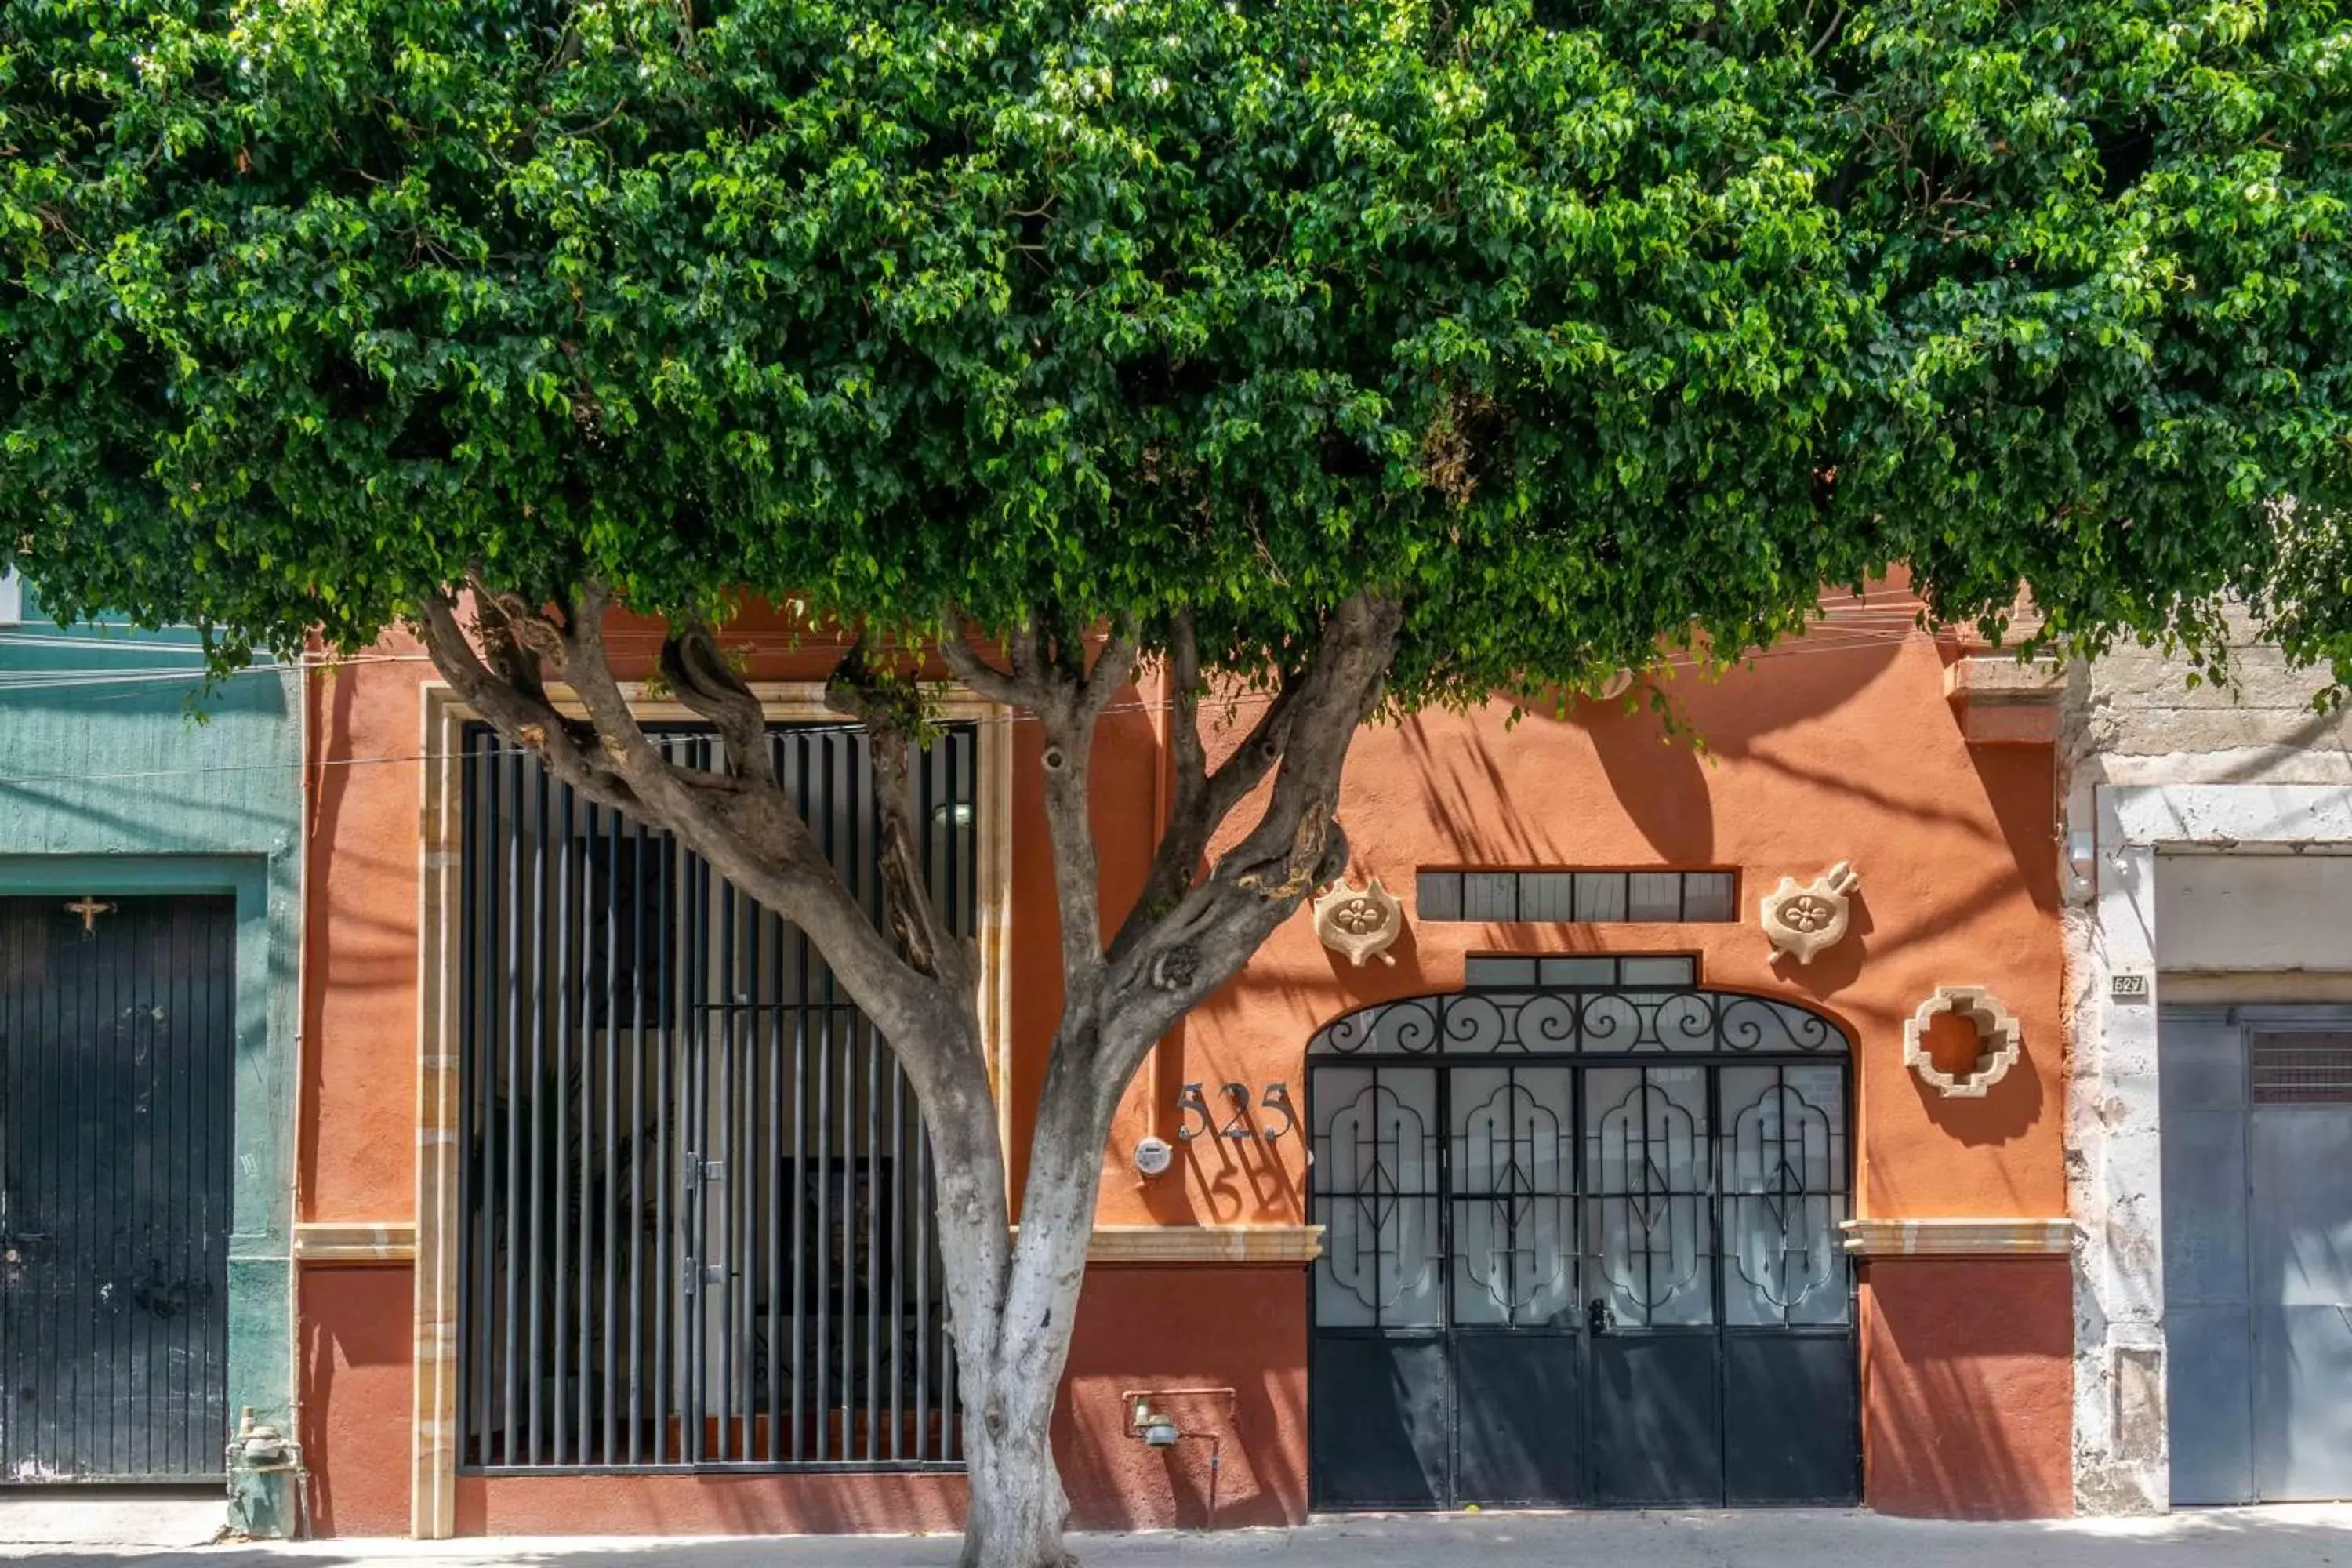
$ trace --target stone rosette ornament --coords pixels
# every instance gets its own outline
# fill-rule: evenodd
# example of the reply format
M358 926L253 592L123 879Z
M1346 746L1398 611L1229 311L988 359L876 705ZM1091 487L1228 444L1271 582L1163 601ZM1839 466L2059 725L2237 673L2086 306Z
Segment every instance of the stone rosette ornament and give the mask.
M1374 876L1361 889L1351 887L1344 877L1316 896L1311 905L1314 929L1325 946L1347 957L1353 965L1360 967L1372 957L1392 966L1395 961L1386 952L1401 936L1404 924L1402 904Z
M2021 1031L2018 1021L1989 990L1979 986L1941 986L1923 1003L1904 1027L1905 1065L1946 1098L1981 1098L2014 1067L2021 1053ZM1948 1012L1969 1022L1977 1033L1979 1052L1972 1068L1964 1074L1948 1073L1935 1064L1927 1049L1927 1034L1936 1015Z
M1850 862L1841 861L1809 884L1800 885L1793 878L1784 876L1776 889L1762 899L1760 908L1762 931L1777 952L1793 956L1801 964L1809 964L1817 953L1839 943L1848 933L1851 919L1851 896L1859 888L1859 877Z

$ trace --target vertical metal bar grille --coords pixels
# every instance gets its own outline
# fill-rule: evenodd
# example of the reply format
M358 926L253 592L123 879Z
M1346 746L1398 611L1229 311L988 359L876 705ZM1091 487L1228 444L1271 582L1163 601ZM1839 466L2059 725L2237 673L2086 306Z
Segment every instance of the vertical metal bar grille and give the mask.
M461 1464L467 1471L945 1467L962 1462L928 1138L904 1074L803 932L733 888L678 843L554 785L536 759L477 725L463 742L461 1213L459 1314ZM773 731L771 761L854 893L878 920L881 899L871 757L862 731L808 724ZM962 931L976 922L976 732L948 730L916 763L924 866L943 913ZM719 749L707 731L669 726L655 738L678 762L713 767Z
M191 1480L219 1477L228 1429L227 1243L230 1236L236 1028L236 904L229 895L0 899L0 1482Z

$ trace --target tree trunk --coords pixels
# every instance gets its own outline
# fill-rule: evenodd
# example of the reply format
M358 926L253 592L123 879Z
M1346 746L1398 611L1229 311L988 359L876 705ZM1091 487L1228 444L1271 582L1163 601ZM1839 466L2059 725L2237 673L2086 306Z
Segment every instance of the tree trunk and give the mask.
M964 1428L970 1493L961 1568L1069 1568L1075 1562L1061 1543L1069 1509L1052 1448L1051 1426L1066 1363L1099 1185L1101 1156L1116 1092L1063 1071L1059 1057L1040 1100L1018 1234L993 1299L975 1321L959 1318L954 1330L963 1368Z
M1043 1402L1034 1423L1013 1423L1001 1435L989 1431L985 1420L969 1422L968 1446L970 1502L960 1568L1070 1568L1075 1562L1062 1543L1068 1509L1049 1438L1051 1399Z

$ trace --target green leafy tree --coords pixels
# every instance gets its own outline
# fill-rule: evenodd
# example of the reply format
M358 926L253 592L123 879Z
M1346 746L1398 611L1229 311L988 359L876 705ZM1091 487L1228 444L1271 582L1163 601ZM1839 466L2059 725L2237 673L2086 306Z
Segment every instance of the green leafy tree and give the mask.
M348 650L407 624L465 699L579 791L668 830L805 931L893 1044L925 1108L971 1434L968 1564L1060 1564L1066 1506L1047 1442L1112 1107L1149 1049L1345 862L1334 810L1350 735L1384 708L1580 689L1672 649L1725 661L1802 626L1821 590L1905 564L1938 617L1997 622L2021 582L2072 648L2135 636L2209 658L2230 595L2309 659L2346 651L2352 31L2335 0L0 0L0 544L67 614L106 607L208 627L224 663L318 635ZM793 600L854 636L832 689L883 738L913 732L911 646L1040 724L1066 994L1013 1234L974 1007L974 963L926 894L900 749L877 745L888 900L879 930L842 887L767 768L761 707L726 656L730 605ZM1086 783L1097 718L1145 662L1173 678L1171 821L1133 907L1101 909ZM665 679L726 741L716 772L666 763L639 731L602 638L613 605L666 616ZM1202 700L1234 680L1265 692L1241 743L1211 766ZM578 693L584 721L550 704L550 679Z

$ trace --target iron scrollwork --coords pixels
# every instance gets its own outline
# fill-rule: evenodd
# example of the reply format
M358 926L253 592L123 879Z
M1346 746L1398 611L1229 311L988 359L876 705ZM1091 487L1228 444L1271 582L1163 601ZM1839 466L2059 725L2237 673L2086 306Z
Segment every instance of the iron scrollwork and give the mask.
M1610 989L1477 990L1405 998L1357 1010L1330 1022L1314 1037L1308 1054L1325 1057L1580 1055L1717 1053L1757 1056L1842 1054L1849 1046L1843 1032L1822 1015L1770 997L1693 987Z

